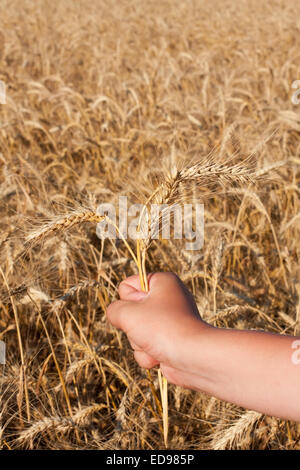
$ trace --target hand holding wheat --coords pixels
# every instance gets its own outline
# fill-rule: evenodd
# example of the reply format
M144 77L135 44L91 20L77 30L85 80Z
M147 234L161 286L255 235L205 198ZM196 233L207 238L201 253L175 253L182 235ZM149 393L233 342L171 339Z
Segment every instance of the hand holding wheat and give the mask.
M137 276L130 277L120 285L119 291L121 300L111 304L108 309L108 318L115 326L124 330L134 350L135 358L141 367L150 368L159 365L164 377L171 383L203 392L236 404L285 419L300 420L300 410L298 397L299 381L297 353L291 358L291 351L297 347L299 337L275 335L266 332L216 328L209 325L202 320L192 297L177 276L171 273L156 273L150 277L149 294L143 294L140 290L139 280ZM285 381L282 381L283 370L285 374Z
M172 273L154 273L147 277L148 292L143 292L139 276L131 276L120 284L119 290L120 300L113 302L108 308L107 312L108 318L113 325L124 330L133 348L135 358L141 367L148 369L160 365L159 376L162 400L165 445L167 446L168 417L167 394L167 380L178 385L193 388L190 371L197 373L197 366L192 364L195 352L191 346L192 339L202 331L212 328L201 320L197 307L192 296L177 276Z

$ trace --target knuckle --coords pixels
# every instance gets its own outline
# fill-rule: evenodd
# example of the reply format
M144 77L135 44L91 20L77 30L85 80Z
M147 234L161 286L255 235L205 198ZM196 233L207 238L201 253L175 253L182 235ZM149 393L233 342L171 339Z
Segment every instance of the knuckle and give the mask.
M125 280L124 278L120 283L119 286L123 286L128 284L129 283L134 281L138 278L140 277L137 275L130 275L132 276L128 276Z
M125 279L121 281L119 285L118 290L122 289L123 287L127 285L128 281L128 279Z
M122 310L122 302L119 300L117 300L113 302L107 307L106 313L108 318L110 322L114 324L115 322L115 321L120 314Z
M173 272L169 271L170 272L165 272L163 273L164 279L168 282L176 284L179 284L180 280L178 276Z
M150 357L147 356L144 352L140 351L135 351L134 354L135 359L142 368L151 368L153 364L151 363L153 362Z
M165 271L167 272L156 272L151 274L152 281L154 278L156 282L157 281L161 281L163 279L168 279L173 277L174 276L175 276L173 272L169 271L171 272Z

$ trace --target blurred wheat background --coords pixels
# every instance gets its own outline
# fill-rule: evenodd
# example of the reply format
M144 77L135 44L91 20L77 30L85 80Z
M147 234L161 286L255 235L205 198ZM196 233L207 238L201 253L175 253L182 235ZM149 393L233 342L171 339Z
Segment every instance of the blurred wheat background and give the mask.
M177 169L189 167L193 160L205 164L212 153L223 161L235 157L240 164L253 154L255 182L216 188L200 184L189 188L189 202L205 199L205 246L196 260L179 241L153 241L147 253L147 271L170 270L178 274L194 294L203 319L220 327L259 329L285 334L300 334L300 202L300 107L291 103L293 81L300 78L299 5L297 1L141 0L132 1L94 0L60 1L0 0L0 77L7 85L7 103L0 106L1 229L0 238L0 340L6 341L7 365L0 365L0 447L6 449L164 449L158 382L154 371L151 378L137 366L125 336L107 324L104 309L117 297L118 282L137 271L127 248L121 241L98 240L93 219L87 215L47 234L29 245L25 238L37 227L48 227L66 214L86 214L102 202L117 203L119 195L127 195L131 202L145 202L157 184ZM201 394L169 385L169 447L176 449L300 449L300 425L261 415Z

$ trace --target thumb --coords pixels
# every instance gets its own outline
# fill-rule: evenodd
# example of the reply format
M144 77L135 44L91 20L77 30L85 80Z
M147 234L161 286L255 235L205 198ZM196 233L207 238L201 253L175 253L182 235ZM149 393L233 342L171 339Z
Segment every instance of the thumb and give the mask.
M142 291L141 285L140 282L138 274L130 277L120 283L119 290L119 295L121 300L132 301L137 301L142 299L146 297L148 293Z

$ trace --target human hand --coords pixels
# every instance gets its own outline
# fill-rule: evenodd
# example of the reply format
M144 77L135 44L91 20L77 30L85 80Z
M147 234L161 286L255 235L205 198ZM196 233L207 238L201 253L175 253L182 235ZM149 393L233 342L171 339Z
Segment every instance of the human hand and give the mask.
M201 319L193 297L178 277L172 273L155 273L148 276L149 288L149 293L141 292L139 276L131 276L120 284L119 289L120 300L115 301L108 307L107 314L109 321L115 326L125 332L134 351L135 358L142 368L151 368L159 364L164 375L170 382L190 388L196 388L189 376L198 372L198 365L195 356L199 336L212 328Z

